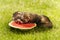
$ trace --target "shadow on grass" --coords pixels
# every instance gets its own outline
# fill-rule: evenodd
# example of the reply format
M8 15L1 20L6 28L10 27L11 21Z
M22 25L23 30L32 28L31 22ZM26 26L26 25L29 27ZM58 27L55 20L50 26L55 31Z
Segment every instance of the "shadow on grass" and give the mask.
M23 30L17 29L10 27L10 31L17 34L34 34L35 33L48 31L52 29L53 28L49 28L37 27L30 30Z

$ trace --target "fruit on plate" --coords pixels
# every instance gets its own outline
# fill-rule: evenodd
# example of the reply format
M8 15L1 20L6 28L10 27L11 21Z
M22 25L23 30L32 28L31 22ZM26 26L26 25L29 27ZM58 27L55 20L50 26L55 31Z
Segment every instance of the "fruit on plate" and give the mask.
M9 23L9 27L10 26L14 28L23 29L32 29L32 28L36 27L36 23L30 23L22 24L18 22L12 21Z

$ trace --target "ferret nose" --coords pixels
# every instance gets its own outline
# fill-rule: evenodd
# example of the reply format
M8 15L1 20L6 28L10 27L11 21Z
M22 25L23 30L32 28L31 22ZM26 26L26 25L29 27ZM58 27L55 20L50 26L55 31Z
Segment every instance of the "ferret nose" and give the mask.
M18 22L23 23L20 19L17 19Z
M26 18L25 20L26 24L28 21Z
M17 21L22 21L19 19L17 19Z

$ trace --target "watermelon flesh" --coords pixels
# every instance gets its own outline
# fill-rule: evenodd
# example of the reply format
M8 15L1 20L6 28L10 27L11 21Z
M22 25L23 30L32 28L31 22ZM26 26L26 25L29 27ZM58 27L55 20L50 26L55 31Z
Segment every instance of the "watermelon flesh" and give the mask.
M18 22L11 21L9 24L9 26L20 29L31 29L37 26L36 25L35 23L30 23L22 24Z

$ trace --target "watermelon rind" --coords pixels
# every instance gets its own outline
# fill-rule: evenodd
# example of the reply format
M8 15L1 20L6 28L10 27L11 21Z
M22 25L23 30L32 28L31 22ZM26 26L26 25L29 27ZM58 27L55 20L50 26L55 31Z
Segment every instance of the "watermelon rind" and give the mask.
M27 29L31 29L36 27L36 22L35 24L34 22L35 25L33 27L27 28L25 28L17 27L10 24L15 21L11 21L9 24L9 26L14 28L26 30Z

